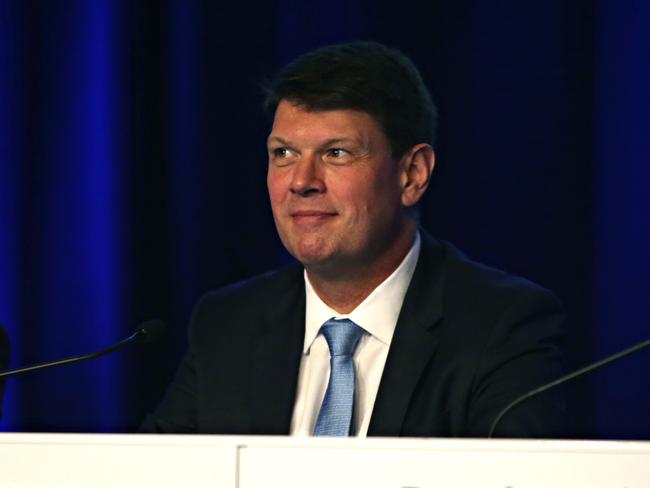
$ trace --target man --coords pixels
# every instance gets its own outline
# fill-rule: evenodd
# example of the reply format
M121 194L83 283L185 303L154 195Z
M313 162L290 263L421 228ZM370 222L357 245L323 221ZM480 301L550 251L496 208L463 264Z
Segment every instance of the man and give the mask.
M435 108L415 66L402 54L375 43L354 43L326 47L305 55L285 68L271 87L266 106L275 117L268 141L269 164L267 182L275 223L282 242L299 264L207 294L196 307L190 328L190 348L164 400L143 425L142 431L250 434L424 436L484 436L501 409L520 394L559 375L563 312L553 295L533 284L472 262L448 243L436 240L418 228L416 206L426 190L434 167ZM526 437L559 435L562 423L562 400L553 395L533 399L508 414L498 426L496 435Z

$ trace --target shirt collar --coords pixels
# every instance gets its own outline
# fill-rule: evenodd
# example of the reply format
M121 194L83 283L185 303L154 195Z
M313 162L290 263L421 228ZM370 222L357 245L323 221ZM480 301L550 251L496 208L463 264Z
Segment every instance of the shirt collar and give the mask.
M386 345L390 345L403 301L417 263L420 250L420 234L416 231L415 239L409 251L397 268L379 285L349 314L340 314L323 302L313 288L305 270L304 275L306 298L305 336L303 352L307 354L323 323L332 318L348 318Z

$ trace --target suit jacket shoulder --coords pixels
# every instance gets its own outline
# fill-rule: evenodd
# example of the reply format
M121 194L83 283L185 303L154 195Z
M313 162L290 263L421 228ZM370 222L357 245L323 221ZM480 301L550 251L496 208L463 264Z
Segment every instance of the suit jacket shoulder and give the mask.
M518 395L559 376L562 370L563 313L559 302L550 292L526 280L473 262L447 242L435 240L423 233L423 244L418 264L404 301L380 386L369 431L374 435L442 436L486 436L492 421L503 407ZM538 401L532 401L505 418L498 433L503 436L536 437L557 435L562 425L562 401L558 396L551 395Z
M190 325L189 348L167 393L153 414L147 417L141 428L142 432L212 433L231 434L286 434L289 428L304 334L304 285L301 266L293 266L263 275L205 294L195 308Z
M195 306L190 325L190 344L194 347L199 347L207 339L214 339L215 336L242 335L246 333L257 333L261 324L260 316L273 315L284 303L293 304L304 289L302 277L303 268L297 264L275 271L264 273L204 294Z

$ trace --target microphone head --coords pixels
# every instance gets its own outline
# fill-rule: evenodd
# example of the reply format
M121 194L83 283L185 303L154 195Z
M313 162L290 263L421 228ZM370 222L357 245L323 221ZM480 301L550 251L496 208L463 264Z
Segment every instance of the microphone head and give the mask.
M165 329L165 325L163 321L156 319L147 321L137 326L136 331L137 336L139 342L149 343L154 342L160 339L164 333Z

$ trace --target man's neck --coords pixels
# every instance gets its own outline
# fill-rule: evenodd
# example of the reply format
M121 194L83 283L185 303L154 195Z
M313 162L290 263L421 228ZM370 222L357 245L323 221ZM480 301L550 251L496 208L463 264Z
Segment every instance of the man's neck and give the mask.
M307 275L314 290L324 303L341 314L347 314L353 311L378 286L395 271L408 253L414 241L416 226L410 227L400 234L394 244L381 255L371 265L364 264L357 266L353 269L348 266L345 273L333 273L322 270L307 268Z

